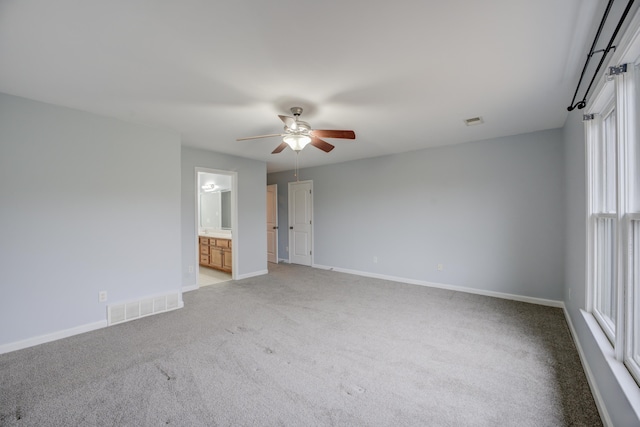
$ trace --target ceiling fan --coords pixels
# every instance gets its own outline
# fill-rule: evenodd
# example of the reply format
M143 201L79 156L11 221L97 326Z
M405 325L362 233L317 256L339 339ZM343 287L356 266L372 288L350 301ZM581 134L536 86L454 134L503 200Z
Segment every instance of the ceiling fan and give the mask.
M255 136L252 137L238 138L237 141L280 136L283 137L283 141L271 154L276 154L281 152L288 146L293 150L297 152L301 151L308 143L328 153L335 147L321 138L355 139L355 132L351 130L323 130L311 129L309 123L299 120L299 117L303 110L301 107L292 107L290 110L294 117L279 115L284 124L284 133Z

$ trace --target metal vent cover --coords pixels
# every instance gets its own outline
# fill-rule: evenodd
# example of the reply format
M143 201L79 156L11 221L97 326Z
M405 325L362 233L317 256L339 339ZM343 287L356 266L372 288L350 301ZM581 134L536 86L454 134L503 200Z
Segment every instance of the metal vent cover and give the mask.
M132 301L124 303L107 305L107 317L108 325L112 325L155 314L169 311L181 308L183 305L180 298L180 294L174 293L136 301Z
M476 116L478 117L469 118L464 120L465 124L468 126L478 125L484 123L484 121L482 117L480 116Z

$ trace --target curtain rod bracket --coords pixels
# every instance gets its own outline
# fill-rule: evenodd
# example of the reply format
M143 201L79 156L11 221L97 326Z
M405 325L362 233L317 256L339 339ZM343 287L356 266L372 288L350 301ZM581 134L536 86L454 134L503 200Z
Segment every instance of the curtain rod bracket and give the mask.
M609 76L613 76L625 73L627 72L627 64L622 64L618 66L613 66L609 67Z
M574 110L576 108L581 109L585 108L589 92L607 56L610 51L616 49L613 43L626 18L629 11L635 0L629 0L623 13L612 35L606 48L596 51L594 50L600 36L614 0L609 0L591 47L578 82L571 104L567 109L569 112ZM583 99L575 104L574 103L579 90L590 60L594 53L598 53L601 51L603 54L593 75L591 81L584 94ZM626 71L626 63L624 66ZM611 73L609 74L616 75Z

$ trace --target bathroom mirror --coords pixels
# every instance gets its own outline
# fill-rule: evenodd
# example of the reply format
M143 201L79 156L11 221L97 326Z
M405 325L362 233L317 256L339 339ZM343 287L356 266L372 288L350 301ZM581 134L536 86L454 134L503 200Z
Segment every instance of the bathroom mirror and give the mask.
M199 226L203 228L219 230L232 230L231 211L231 191L222 191L220 192L200 193L200 222Z
M231 191L219 191L217 192L200 194L200 227L217 230L231 230Z
M226 230L232 230L231 211L231 191L222 191L220 194L221 209L220 207L221 215L221 229Z
M200 232L212 232L223 231L228 234L232 229L232 218L231 175L217 174L199 171L197 175L198 201L198 227Z
M204 228L219 229L221 228L221 200L219 191L215 193L212 192L208 193L200 193L200 227Z

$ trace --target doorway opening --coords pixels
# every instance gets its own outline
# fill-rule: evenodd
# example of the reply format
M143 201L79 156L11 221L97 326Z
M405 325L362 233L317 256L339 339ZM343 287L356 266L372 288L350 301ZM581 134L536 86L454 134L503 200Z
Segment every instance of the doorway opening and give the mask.
M238 231L237 208L237 172L202 168L196 168L196 255L196 263L198 270L196 277L196 286L200 287L214 285L235 279L237 270L237 243L235 239Z

